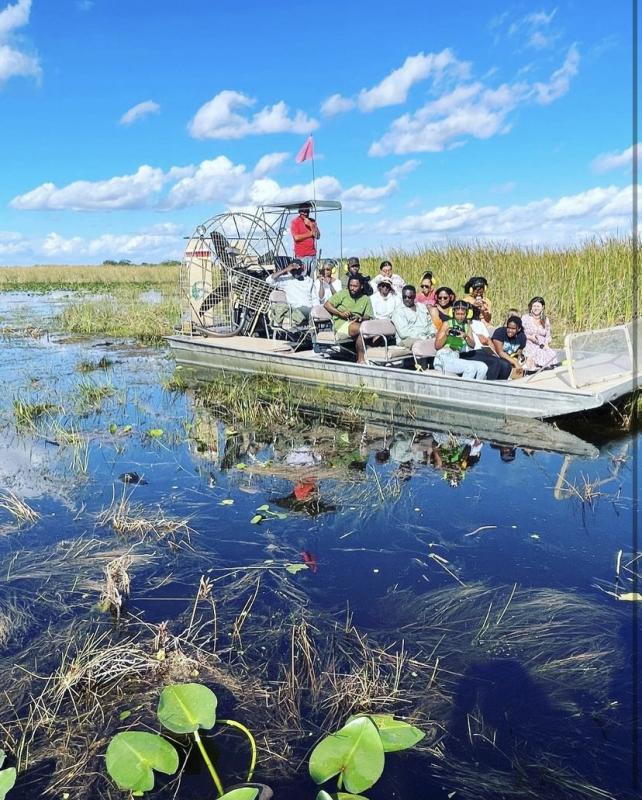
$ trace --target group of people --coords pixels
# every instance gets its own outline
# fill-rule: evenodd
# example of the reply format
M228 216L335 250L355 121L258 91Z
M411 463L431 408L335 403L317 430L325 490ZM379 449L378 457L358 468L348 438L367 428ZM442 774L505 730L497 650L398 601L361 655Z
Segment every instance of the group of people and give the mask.
M310 208L302 206L291 227L295 256L288 265L267 278L268 283L284 291L287 302L272 308L273 319L278 323L288 314L293 324L305 324L315 306L323 306L331 316L336 339L349 338L355 342L357 363L365 363L366 357L360 331L361 322L370 319L389 319L394 325L397 343L411 350L417 342L433 340L435 353L433 366L440 371L479 380L504 380L550 368L558 363L557 353L551 346L551 328L542 296L531 298L526 312L512 307L500 325L493 317L491 302L486 294L488 282L484 276L472 276L464 286L464 294L459 299L449 286L436 286L431 270L424 272L418 290L395 272L391 260L382 261L377 275L372 278L362 273L359 257L348 258L346 274L339 279L337 261L326 260L316 264L316 243L321 235L316 222L310 219Z

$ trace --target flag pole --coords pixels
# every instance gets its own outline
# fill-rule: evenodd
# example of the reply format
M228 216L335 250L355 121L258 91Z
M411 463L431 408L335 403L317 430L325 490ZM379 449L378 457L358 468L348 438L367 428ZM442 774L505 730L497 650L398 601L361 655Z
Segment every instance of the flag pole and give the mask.
M316 198L315 175L315 168L314 149L313 145L312 152L312 159L311 157L312 167L313 201L315 205L315 213L316 211ZM313 141L312 135L310 138Z

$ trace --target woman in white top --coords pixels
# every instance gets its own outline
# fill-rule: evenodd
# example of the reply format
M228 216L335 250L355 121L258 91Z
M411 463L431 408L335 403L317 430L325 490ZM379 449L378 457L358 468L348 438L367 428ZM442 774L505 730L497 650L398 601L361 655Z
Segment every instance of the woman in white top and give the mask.
M393 289L391 280L387 278L382 278L377 285L377 289L370 298L375 319L391 319L400 302L398 295L396 295Z
M322 306L335 294L342 289L341 281L337 278L333 280L333 274L336 263L328 259L323 261L318 271L318 275L314 283L314 306Z
M386 278L390 280L392 283L393 290L399 295L401 294L403 288L406 283L404 279L399 275L393 272L393 266L391 262L387 260L383 260L380 265L380 272L371 281L372 287L376 290L380 281Z

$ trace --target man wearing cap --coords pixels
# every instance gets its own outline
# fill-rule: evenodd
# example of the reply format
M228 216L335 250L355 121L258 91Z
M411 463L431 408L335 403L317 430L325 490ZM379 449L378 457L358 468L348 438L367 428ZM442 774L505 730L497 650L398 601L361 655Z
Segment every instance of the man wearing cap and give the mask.
M311 308L314 302L314 285L312 279L305 274L305 269L301 260L296 258L291 260L287 267L277 271L266 279L267 283L276 289L284 292L288 303L271 303L270 316L273 324L280 325L289 314L293 325L300 325L308 320Z
M372 294L371 301L375 319L391 319L393 314L400 302L399 297L395 292L393 288L392 280L387 277L381 277L377 284L377 290Z
M320 238L320 232L315 220L310 218L310 204L305 204L298 208L298 216L292 221L290 229L294 245L294 256L302 261L306 275L311 276L316 269L316 257L317 253L316 244L316 240Z
M363 290L365 295L369 296L373 295L373 289L370 283L370 276L365 276L360 272L361 267L359 258L355 257L350 257L347 262L347 270L346 274L342 279L342 286L345 290L348 286L348 283L351 277L358 277L361 281L363 285Z

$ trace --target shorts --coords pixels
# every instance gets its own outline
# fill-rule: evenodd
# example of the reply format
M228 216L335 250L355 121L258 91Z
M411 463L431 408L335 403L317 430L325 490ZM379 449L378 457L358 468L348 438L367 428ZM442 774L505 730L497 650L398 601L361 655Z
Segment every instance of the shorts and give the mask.
M349 320L344 320L334 331L336 337L350 337L351 335L349 329L353 321Z

